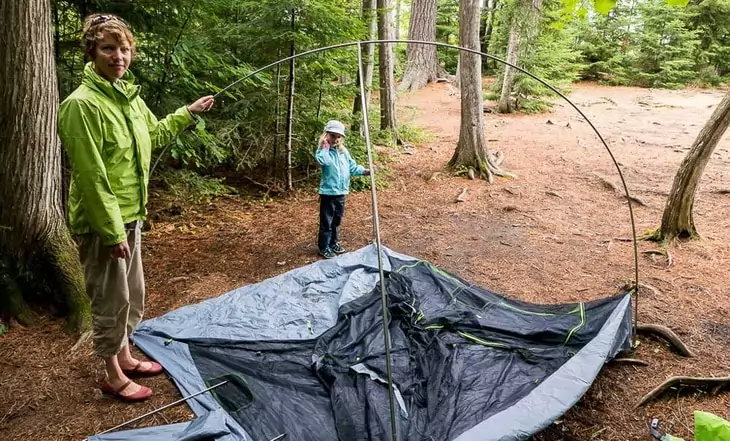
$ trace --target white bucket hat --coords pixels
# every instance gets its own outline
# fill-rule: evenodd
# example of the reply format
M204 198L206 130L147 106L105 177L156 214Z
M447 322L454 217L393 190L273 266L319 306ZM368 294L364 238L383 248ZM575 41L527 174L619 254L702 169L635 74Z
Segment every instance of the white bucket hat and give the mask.
M341 136L345 137L345 127L343 123L339 121L335 120L331 120L326 123L324 130L325 132L329 132L341 135Z

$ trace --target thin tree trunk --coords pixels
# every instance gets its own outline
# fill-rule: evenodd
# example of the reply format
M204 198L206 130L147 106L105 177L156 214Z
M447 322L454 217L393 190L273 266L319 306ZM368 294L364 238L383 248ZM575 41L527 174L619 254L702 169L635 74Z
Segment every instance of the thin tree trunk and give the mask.
M15 0L0 3L0 44L4 48L0 52L0 139L4 140L0 153L0 255L38 269L33 277L45 283L52 292L61 294L71 330L82 331L90 327L90 307L77 250L66 227L61 206L61 151L57 133L58 92L53 53L50 3L45 0ZM2 304L16 304L16 311L4 311L14 315L21 314L27 306L20 296L23 286ZM43 299L50 305L54 303L53 298Z
M500 97L497 108L499 113L511 113L513 109L511 95L514 82L515 70L509 65L505 64ZM506 61L513 65L517 65L518 50L520 34L519 25L519 20L513 19L509 34ZM522 0L517 0L518 4Z
M506 61L514 65L518 65L521 52L526 52L521 56L526 59L527 53L532 46L530 43L536 38L539 32L540 14L540 10L542 6L542 0L517 0L512 16ZM514 110L511 97L515 81L515 76L516 70L509 65L505 65L504 73L500 98L497 108L499 113L510 113Z
M483 98L480 57L476 54L460 51L459 65L461 89L461 124L458 145L449 163L449 167L456 168L464 167L474 169L484 178L491 183L494 175L509 176L510 174L501 170L494 163L486 145L484 125ZM479 29L481 0L461 0L459 14L460 20L460 45L466 48L479 50Z
M414 91L439 78L443 73L439 64L436 46L419 44L408 44L406 50L407 60L404 74L399 89L404 90ZM411 5L411 12L409 28L409 40L434 41L436 36L437 0L414 0Z
M379 52L380 100L381 122L381 129L386 130L391 129L397 137L397 127L395 107L396 92L394 74L394 60L392 44L378 44ZM378 14L378 37L382 40L393 40L393 12L391 6L391 0L377 0Z
M374 73L374 44L367 44L362 46L364 75L367 102L370 103ZM377 39L377 28L376 0L363 0L362 5L362 20L368 24L368 40L373 40ZM358 92L355 97L353 108L353 115L359 114L362 110L362 104L360 95ZM362 136L362 129L359 118L355 118L352 125L352 130L359 132ZM356 82L359 87L359 74Z
M681 164L677 173L663 213L658 239L668 241L678 238L686 238L695 237L697 233L693 218L693 206L698 185L706 166L709 161L714 150L730 124L730 93L727 93L698 135L689 152Z
M295 59L290 60L288 83L289 83L288 107L287 112L286 135L286 176L287 188L289 191L293 190L292 169L292 141L293 119L293 112L295 85ZM291 23L291 28L294 33L296 25L296 15L294 10L292 10ZM295 43L293 39L290 46L290 56L295 56Z
M395 24L394 28L395 32L395 39L398 40L400 39L400 34L402 6L402 1L400 0L394 0L396 5Z
M493 31L495 12L498 4L498 0L487 0L487 6L488 10L487 14L484 18L484 31L481 37L481 51L484 53L489 53L489 48L491 41ZM482 61L483 63L483 67L486 68L490 66L491 59L484 57Z
M281 114L281 104L280 100L281 90L281 64L277 64L276 71L276 98L275 113L276 117L275 122L275 140L273 148L273 159L270 171L271 175L275 174L275 169L279 152L279 144L281 140ZM281 47L277 51L277 60L281 59Z

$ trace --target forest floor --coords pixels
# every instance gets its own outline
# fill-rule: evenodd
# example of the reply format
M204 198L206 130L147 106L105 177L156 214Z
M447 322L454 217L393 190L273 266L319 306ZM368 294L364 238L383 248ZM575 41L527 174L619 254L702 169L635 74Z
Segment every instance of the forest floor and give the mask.
M460 98L449 84L432 84L420 92L400 97L400 121L425 129L432 137L405 154L395 149L380 149L380 155L389 155L390 187L379 192L383 244L396 251L427 260L478 284L526 301L545 303L585 301L614 294L634 276L629 212L625 199L605 182L621 185L611 159L589 127L571 107L560 103L549 113L534 115L484 115L489 148L505 153L504 168L518 175L516 179L498 179L493 183L448 175L443 169L458 142ZM729 418L728 396L675 392L634 411L633 404L657 385L672 375L730 376L730 288L727 273L730 256L730 178L730 135L718 147L703 176L695 204L695 221L703 239L671 246L672 265L650 253L640 254L640 281L654 288L643 290L639 303L639 321L671 326L697 355L683 359L659 339L641 337L635 356L650 363L646 368L608 363L586 395L565 416L534 438L540 441L601 441L649 440L648 423L658 416L665 431L692 440L693 410L704 410ZM287 197L265 201L223 196L205 205L176 207L165 196L153 195L151 210L157 220L145 235L144 256L148 290L147 317L153 317L314 261L318 205L315 191L301 191ZM180 398L177 389L165 376L145 381L157 394L145 404L127 405L102 396L96 387L103 371L87 345L74 352L60 320L46 318L38 326L25 329L16 326L0 340L0 440L79 440ZM722 96L721 92L697 90L667 91L578 84L570 96L602 132L622 167L630 192L646 205L633 204L638 234L657 227L675 173L690 145ZM349 196L343 228L344 243L350 250L366 245L373 234L369 192L364 192ZM140 422L139 427L187 420L193 416L186 406L175 407ZM640 242L640 251L657 250L655 243ZM463 188L468 188L465 202L454 202Z

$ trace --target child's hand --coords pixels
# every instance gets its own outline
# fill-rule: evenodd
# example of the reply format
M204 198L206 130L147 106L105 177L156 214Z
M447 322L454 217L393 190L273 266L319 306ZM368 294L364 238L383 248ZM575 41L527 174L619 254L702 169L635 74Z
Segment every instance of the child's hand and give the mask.
M369 176L371 172L370 171L369 169L364 169L363 172L363 176Z
M330 145L327 140L324 140L321 147L324 150L328 150L330 147Z

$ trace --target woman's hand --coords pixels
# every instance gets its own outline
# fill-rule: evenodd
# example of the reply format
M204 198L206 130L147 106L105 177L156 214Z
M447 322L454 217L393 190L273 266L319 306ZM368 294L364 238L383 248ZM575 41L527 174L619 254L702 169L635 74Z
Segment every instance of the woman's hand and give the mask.
M131 257L131 253L130 249L126 240L118 244L109 246L108 248L110 257L116 259L120 258L127 259Z
M188 109L191 113L196 114L209 111L212 107L214 103L214 97L209 95L209 96L202 97L197 100L193 103L188 106Z

